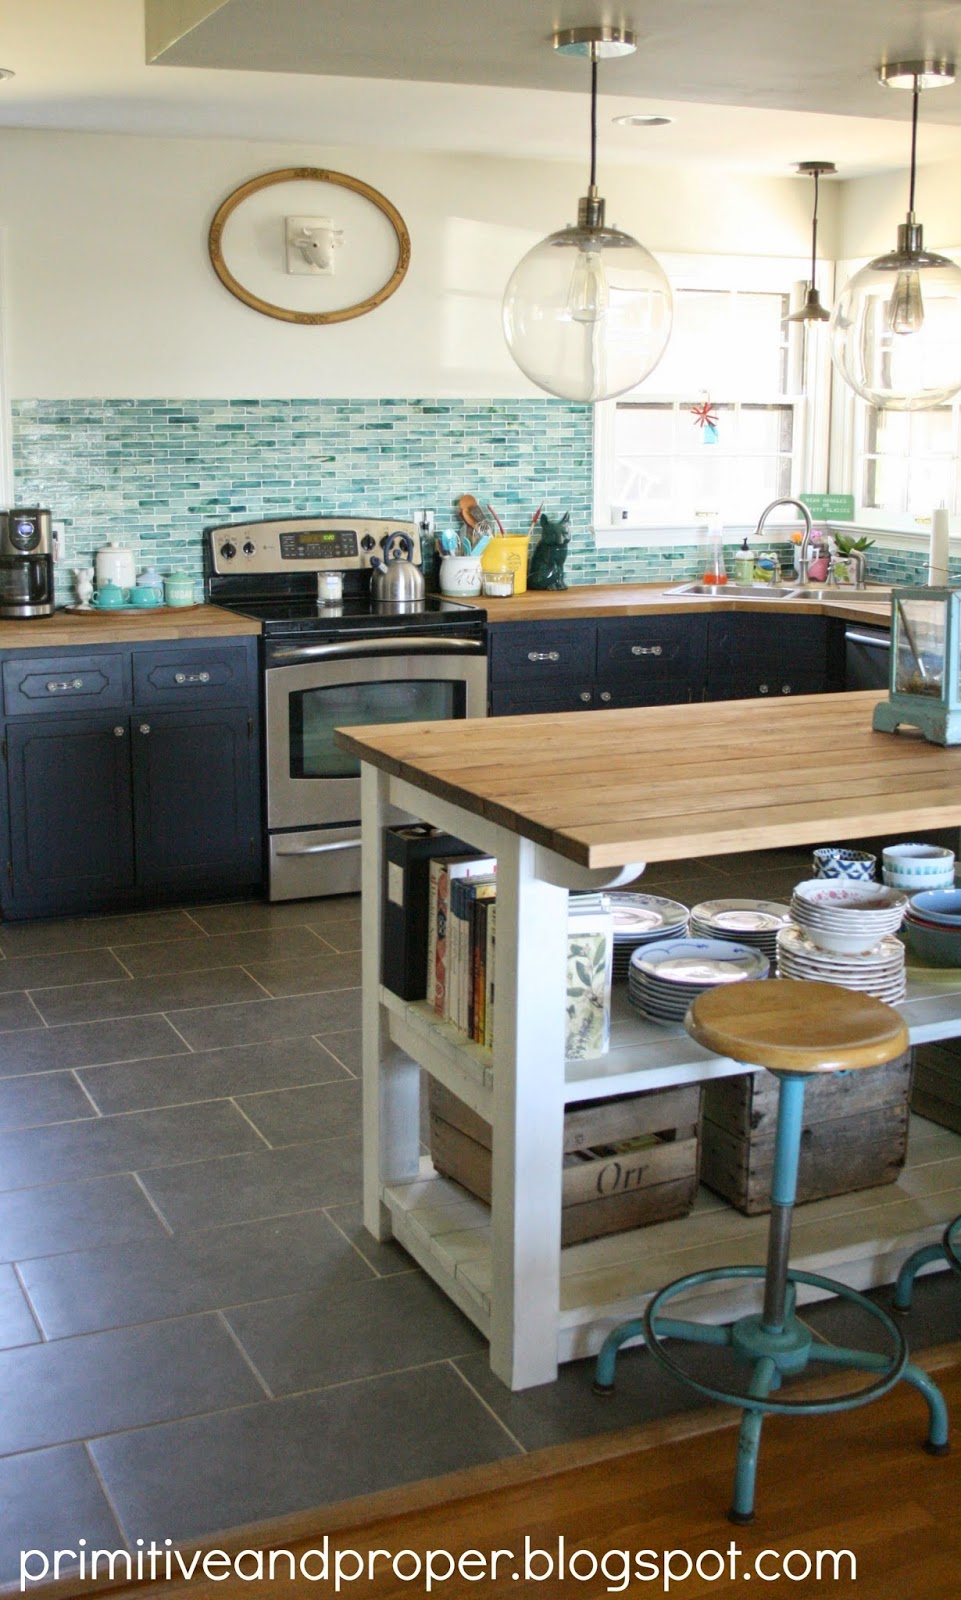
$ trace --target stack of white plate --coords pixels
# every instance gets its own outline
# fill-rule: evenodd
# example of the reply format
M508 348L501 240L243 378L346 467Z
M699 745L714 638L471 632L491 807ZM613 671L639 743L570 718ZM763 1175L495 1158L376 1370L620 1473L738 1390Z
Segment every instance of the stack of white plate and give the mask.
M778 931L790 923L790 908L786 905L773 901L747 898L728 898L702 902L691 910L690 932L694 936L732 941L761 950L773 964L776 958L776 943Z
M769 971L769 961L761 952L748 946L723 940L676 939L657 942L636 950L630 960L628 997L630 1002L650 1020L660 1022L682 1021L692 1001L702 992L722 984L765 978Z
M681 937L687 931L689 908L668 898L640 893L614 891L603 896L613 914L614 929L613 980L627 979L632 951L656 941Z
M907 896L897 889L842 879L814 879L795 885L790 908L792 919L820 949L839 954L860 954L874 950L884 937L895 933L900 926L908 904Z
M891 935L884 936L873 950L859 954L835 953L818 948L799 927L786 927L777 936L777 972L779 977L827 982L869 994L893 1005L905 997L905 949L900 940Z

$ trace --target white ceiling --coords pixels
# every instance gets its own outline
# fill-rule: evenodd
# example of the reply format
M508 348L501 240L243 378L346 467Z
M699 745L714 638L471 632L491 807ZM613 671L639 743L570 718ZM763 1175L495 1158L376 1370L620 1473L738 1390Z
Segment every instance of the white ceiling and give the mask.
M907 167L910 96L879 87L873 71L879 61L934 54L961 58L961 0L629 0L614 14L605 0L147 0L155 37L172 39L158 63L146 63L144 0L0 0L0 61L17 75L0 86L0 126L358 146L580 160L586 154L589 69L584 61L559 58L547 43L553 27L612 20L635 27L641 41L635 56L600 64L599 136L601 161L704 164L783 177L799 160L834 160L841 178ZM961 157L961 83L922 97L920 163ZM612 125L612 116L629 111L658 112L677 119L668 128L632 131Z

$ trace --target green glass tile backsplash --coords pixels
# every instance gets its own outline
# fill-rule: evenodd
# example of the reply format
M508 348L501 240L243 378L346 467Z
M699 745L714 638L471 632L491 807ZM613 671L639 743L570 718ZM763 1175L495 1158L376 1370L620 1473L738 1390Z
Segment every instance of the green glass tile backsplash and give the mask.
M65 527L65 558L58 574L58 599L71 598L70 568L90 564L95 549L112 538L133 546L139 563L201 576L201 531L210 524L281 515L353 513L407 517L419 506L434 509L439 529L453 522L457 496L467 492L493 504L508 531L525 531L538 504L555 514L570 509L572 536L566 567L568 583L679 582L694 575L692 548L668 545L598 552L591 536L592 416L589 406L545 398L529 400L342 399L132 400L20 400L13 403L13 450L16 504L46 506ZM923 563L903 552L873 552L869 560L872 578L913 583L923 576Z

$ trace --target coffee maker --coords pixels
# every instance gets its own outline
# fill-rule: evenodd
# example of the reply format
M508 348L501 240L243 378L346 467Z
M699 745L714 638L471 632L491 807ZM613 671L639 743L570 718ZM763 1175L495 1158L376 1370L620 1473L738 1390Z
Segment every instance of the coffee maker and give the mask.
M15 509L0 514L0 619L50 616L54 610L54 585L51 511L37 508Z

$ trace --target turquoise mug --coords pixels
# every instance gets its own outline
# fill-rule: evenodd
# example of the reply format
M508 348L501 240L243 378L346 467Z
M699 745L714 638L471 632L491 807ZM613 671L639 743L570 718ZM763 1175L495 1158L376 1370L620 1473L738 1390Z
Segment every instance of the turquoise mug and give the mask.
M108 581L101 585L92 599L91 603L98 608L105 609L116 609L121 607L126 603L129 592Z
M158 606L161 602L161 596L154 587L145 585L136 585L129 592L130 602L134 605L140 607Z

